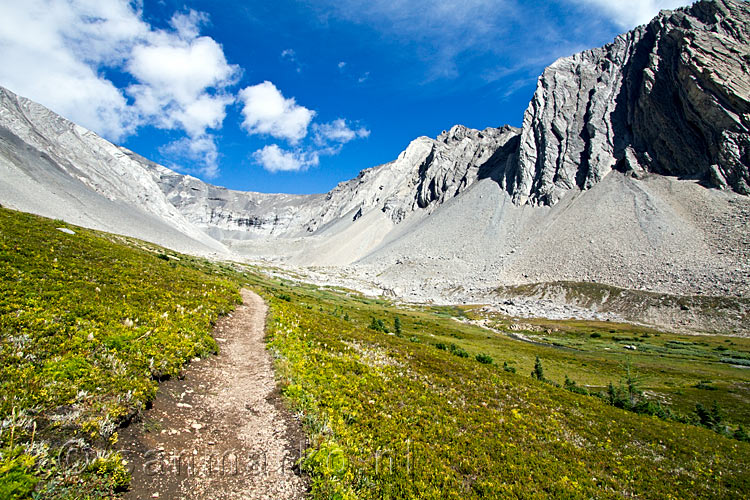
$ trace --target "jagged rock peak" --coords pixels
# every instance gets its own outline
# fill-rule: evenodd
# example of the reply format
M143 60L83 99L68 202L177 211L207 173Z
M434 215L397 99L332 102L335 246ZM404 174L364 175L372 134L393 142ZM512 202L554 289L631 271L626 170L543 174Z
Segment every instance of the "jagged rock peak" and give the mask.
M700 179L711 187L728 188L743 194L750 193L750 3L740 0L703 0L690 7L672 11L663 11L650 23L618 37L610 45L558 60L546 69L539 80L536 92L525 114L515 171L509 173L507 188L517 203L554 204L569 190L590 188L615 168L637 175L648 172Z
M488 128L481 131L457 125L435 138L420 137L412 141L395 161L361 171L355 179L341 183L326 195L325 217L320 218L320 223L313 222L311 227L317 228L335 216L341 217L349 212L362 213L374 209L382 210L396 225L413 213L422 210L430 210L459 194L478 180L491 175L496 168L505 169L507 161L517 148L517 138L520 131L512 127Z
M487 128L481 131L476 129L471 129L459 124L453 126L450 130L444 131L437 137L436 141L448 145L456 144L468 137L473 140L480 140L485 137L498 137L510 132L519 133L519 129L506 125L499 128Z

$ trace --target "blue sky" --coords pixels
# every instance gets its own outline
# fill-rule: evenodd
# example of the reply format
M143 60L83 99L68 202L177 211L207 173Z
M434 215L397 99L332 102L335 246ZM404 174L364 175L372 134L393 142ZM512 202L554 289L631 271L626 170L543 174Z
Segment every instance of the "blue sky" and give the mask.
M660 10L692 3L678 0L552 0L545 2L521 0L390 0L224 1L28 0L24 2L0 2L0 85L45 105L77 123L166 166L230 188L255 191L303 193L324 192L366 168L392 160L419 135L434 136L458 123L475 128L520 125L540 72L555 59L607 43L618 34L648 20Z

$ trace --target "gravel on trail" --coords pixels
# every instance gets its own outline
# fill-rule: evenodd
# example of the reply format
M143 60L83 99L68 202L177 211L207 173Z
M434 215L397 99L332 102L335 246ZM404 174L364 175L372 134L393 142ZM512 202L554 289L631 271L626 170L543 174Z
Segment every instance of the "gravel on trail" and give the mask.
M124 497L129 500L164 499L233 499L302 499L308 487L296 463L306 446L300 425L283 405L276 383L271 357L265 346L264 337L267 308L260 296L248 290L242 290L243 304L217 324L214 335L220 346L220 355L190 363L182 378L175 378L162 383L152 408L145 412L143 420L122 430L119 445L132 470L131 488Z

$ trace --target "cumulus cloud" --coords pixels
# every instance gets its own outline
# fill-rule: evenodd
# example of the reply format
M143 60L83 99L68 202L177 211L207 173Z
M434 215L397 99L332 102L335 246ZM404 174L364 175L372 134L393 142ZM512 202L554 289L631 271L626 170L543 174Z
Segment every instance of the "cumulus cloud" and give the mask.
M243 104L242 114L244 118L242 126L248 133L269 135L278 139L284 139L293 144L297 143L307 135L309 126L316 112L297 104L294 98L286 98L272 82L266 81L262 83L248 87L240 91L238 96Z
M275 144L265 146L265 147L253 153L253 159L265 169L271 172L293 172L305 170L311 166L317 166L319 163L319 156L317 152L307 152L299 150L291 151L282 149Z
M313 126L315 141L318 145L324 145L331 143L345 144L357 138L365 138L370 135L370 131L363 127L355 128L351 128L345 119L339 118L330 123L314 124Z
M42 103L59 113L114 140L119 140L133 131L138 123L137 114L129 110L124 95L113 83L99 74L98 65L102 63L122 63L134 41L144 36L149 30L129 4L123 2L91 1L72 4L62 1L30 0L22 2L0 2L0 51L3 55L3 62L0 66L0 82L15 92Z
M135 106L143 116L156 121L160 127L169 129L180 128L192 136L202 136L207 128L219 128L224 119L226 106L232 103L234 99L220 90L234 83L239 73L239 67L228 64L219 44L209 37L195 37L199 17L179 15L171 20L177 30L177 34L161 32L154 34L150 43L134 47L126 68L139 82L130 86L126 90L135 99Z
M236 81L240 68L228 64L220 46L211 38L199 36L201 24L208 20L204 14L193 11L174 15L169 30L157 30L143 20L139 2L123 0L26 0L22 2L0 2L0 51L3 55L3 63L0 67L1 84L114 141L120 141L147 123L162 128L182 131L188 136L174 143L175 150L191 141L196 144L184 150L193 152L192 157L204 164L206 173L215 172L217 155L212 154L208 142L215 143L207 130L221 128L226 108L233 100L224 90ZM110 69L130 77L131 82L124 91L105 76Z
M298 145L292 150L286 150L275 144L269 145L253 153L252 157L254 161L268 171L273 172L283 172L304 171L311 167L319 165L321 157L335 155L340 152L344 144L359 138L367 138L371 132L365 127L352 127L346 119L340 118L331 122L319 124L313 123L311 127L313 132L311 142L304 145Z
M577 3L587 5L600 10L616 24L622 28L629 29L639 25L647 23L662 10L667 9L671 10L680 7L693 4L693 0L572 0Z

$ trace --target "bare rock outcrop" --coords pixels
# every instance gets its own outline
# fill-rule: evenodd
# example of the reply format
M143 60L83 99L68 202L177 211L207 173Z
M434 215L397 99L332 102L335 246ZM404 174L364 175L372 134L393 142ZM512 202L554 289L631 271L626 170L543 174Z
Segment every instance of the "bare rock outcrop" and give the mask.
M496 171L503 171L517 147L519 130L512 127L490 128L480 131L457 125L435 138L421 137L413 141L394 162L361 171L357 178L340 184L325 197L329 207L318 221L312 221L313 228L353 210L365 212L374 208L381 209L396 225L416 211L424 210L429 212L450 199L457 196L478 180L495 175Z
M637 175L643 171L700 179L711 187L731 189L742 194L750 194L750 4L742 0L704 0L688 8L663 12L651 22L619 37L610 45L558 60L544 71L525 116L516 166L506 174L505 187L517 203L554 204L570 189L588 189L615 168Z

